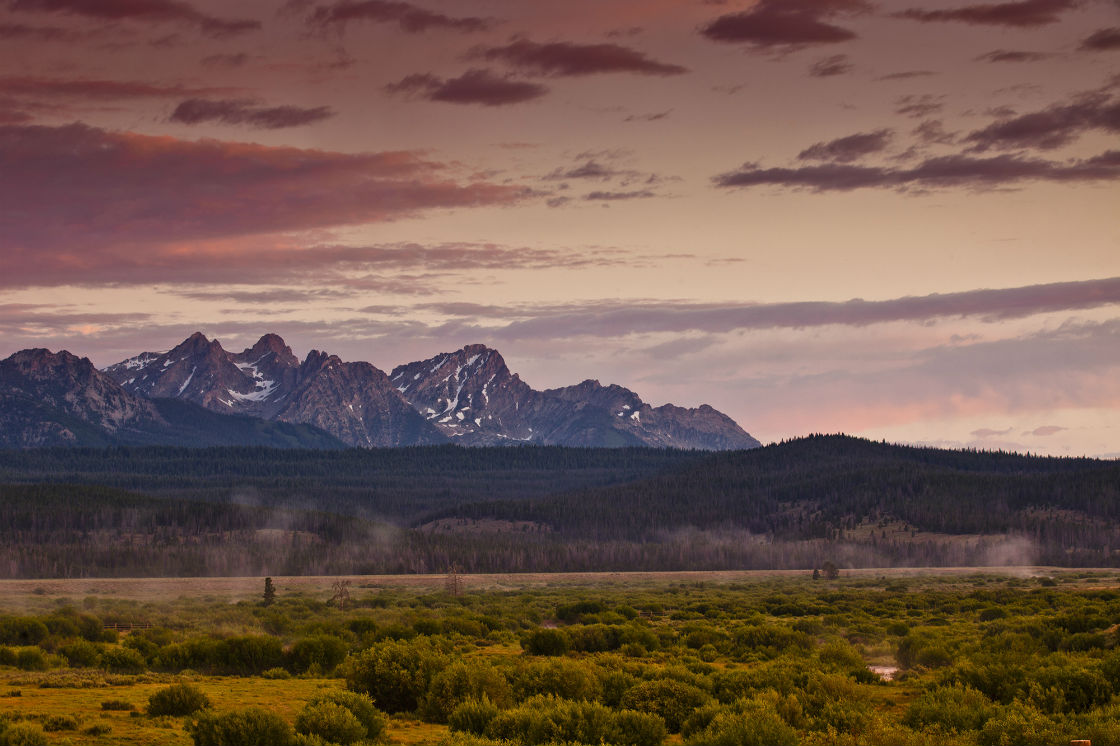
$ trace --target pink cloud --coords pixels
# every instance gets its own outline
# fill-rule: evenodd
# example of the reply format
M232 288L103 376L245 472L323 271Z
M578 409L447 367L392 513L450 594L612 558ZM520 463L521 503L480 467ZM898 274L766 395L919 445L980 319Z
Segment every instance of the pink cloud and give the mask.
M1068 429L1060 426L1049 425L1038 427L1031 431L1024 432L1023 435L1032 435L1042 437L1050 436Z
M472 69L457 78L443 79L431 74L411 74L399 81L385 87L387 92L439 102L459 104L479 104L487 106L501 106L519 103L539 98L547 94L548 88L538 84L498 76L485 69Z
M0 77L0 93L16 96L79 98L84 99L121 99L177 97L227 92L235 89L217 87L193 88L176 85L165 85L142 82L93 79L66 79L11 76Z
M460 184L443 175L444 167L413 152L345 153L208 140L191 141L101 130L78 123L62 127L0 126L0 170L4 175L0 215L0 246L6 253L6 275L44 275L43 267L80 272L89 265L100 265L107 254L127 255L140 245L146 253L170 244L369 223L410 215L429 208L470 207L514 202L524 193L518 188L481 182Z
M1059 21L1063 12L1073 9L1077 4L1076 0L1020 0L1015 2L970 5L948 10L932 10L912 9L896 14L900 17L925 22L958 22L977 25L990 25L1016 27L1035 27L1055 23Z
M524 71L546 75L571 76L624 72L660 76L680 75L688 72L687 68L655 60L636 50L616 44L579 44L566 42L536 43L523 38L505 46L482 48L473 51L471 56L492 61L503 61Z
M1009 427L1003 430L996 430L988 428L982 428L972 431L970 434L978 438L985 439L997 436L1007 435L1014 429Z
M775 48L834 43L849 41L858 37L853 31L830 23L824 20L839 16L863 13L871 10L872 5L864 0L761 0L748 10L720 16L702 28L701 33L710 40L731 43L746 43L758 48Z
M248 19L222 19L203 13L189 4L174 0L86 0L9 0L9 8L21 11L78 15L105 21L133 21L147 23L158 23L169 22L196 26L206 35L214 37L225 37L260 29L261 25L259 21Z

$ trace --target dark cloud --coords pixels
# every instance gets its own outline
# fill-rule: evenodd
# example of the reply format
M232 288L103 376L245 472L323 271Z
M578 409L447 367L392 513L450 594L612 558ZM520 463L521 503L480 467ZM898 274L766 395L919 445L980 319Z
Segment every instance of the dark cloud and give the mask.
M211 88L189 88L177 85L170 86L134 81L124 81L88 79L59 79L6 76L0 78L0 93L14 96L83 98L90 99L166 98L222 92L231 89Z
M972 431L970 434L978 438L988 438L1010 434L1013 428L1010 427L1003 430L996 430L989 428L982 428Z
M308 108L289 106L267 107L255 105L253 101L237 100L211 100L195 98L183 101L176 107L170 117L171 121L190 125L215 122L226 124L245 124L252 127L264 129L279 129L307 125L334 117L336 113L327 106Z
M1120 27L1111 27L1096 31L1088 37L1083 40L1078 49L1089 51L1103 51L1120 50Z
M904 80L922 77L927 77L937 75L937 72L929 70L913 70L909 71L902 71L881 76L875 79L877 81L883 81Z
M809 70L810 76L819 78L836 76L846 74L852 71L854 66L851 64L847 55L834 55L819 59L813 63Z
M887 168L833 164L795 168L761 168L756 164L749 163L737 170L713 177L713 182L717 187L742 188L758 186L778 186L809 189L813 191L848 191L862 188L925 189L958 187L975 188L991 188L1013 186L1029 182L1044 181L1067 183L1077 182L1110 181L1120 179L1120 149L1082 160L1067 162L1059 162L1008 155L989 158L977 158L964 155L954 155L926 159L913 168Z
M632 175L636 172L617 169L593 159L590 159L572 168L562 169L557 169L544 176L546 180L588 179L605 180L621 176Z
M461 104L479 104L487 106L497 106L515 104L539 98L547 94L548 88L538 84L499 77L484 69L470 69L458 78L445 79L429 74L414 74L384 88L387 92L434 101Z
M11 10L76 15L108 21L133 21L149 23L173 22L196 26L206 35L216 37L230 36L260 29L260 21L244 19L223 19L204 14L189 4L175 0L9 0L7 4Z
M888 129L882 129L867 133L859 133L825 142L819 142L801 151L797 156L799 160L816 160L849 163L871 154L881 152L887 148L892 138L893 133Z
M1000 49L975 57L976 61L983 61L992 63L1007 62L1014 63L1033 62L1045 60L1053 56L1046 53L1015 50L1007 50Z
M192 300L211 301L229 301L235 303L255 306L262 304L286 304L316 302L349 297L351 293L335 288L301 289L289 287L278 287L265 290L236 290L232 289L204 290L175 290L174 295Z
M942 110L944 106L943 101L945 97L928 94L921 95L908 95L900 97L895 100L895 113L912 118L925 118Z
M147 246L141 251L120 251L99 247L78 257L64 251L40 252L39 261L16 253L10 265L11 272L0 277L0 287L76 285L91 286L120 286L174 283L177 295L202 300L227 300L240 303L283 301L287 292L289 300L342 298L374 291L406 295L433 295L445 288L451 276L460 284L465 276L486 272L649 266L646 257L617 250L580 251L466 242L439 244L404 243L366 246L328 245L305 246L268 240L226 243L215 248L204 244L172 247ZM230 284L241 286L279 286L264 290L249 290L221 287ZM318 288L309 289L311 283L320 283Z
M956 138L955 134L945 130L942 120L930 120L922 121L911 133L917 137L921 142L928 145L933 144L951 144L955 142Z
M1120 99L1111 98L1102 92L1082 97L1071 104L1052 106L1044 110L1007 118L970 133L963 140L971 145L971 150L981 152L990 149L1015 149L1024 148L1053 149L1071 143L1086 131L1097 129L1109 132L1120 133Z
M206 57L201 60L201 64L208 67L221 68L235 68L242 67L249 62L250 57L247 53L241 52L242 53L219 54L211 55Z
M1059 22L1062 13L1077 6L1077 0L1020 0L1015 2L970 5L948 10L932 10L912 9L897 13L895 16L923 22L959 22L977 25L994 25L1016 27L1035 27Z
M857 37L852 30L829 23L824 20L868 12L874 8L871 4L862 0L761 0L749 10L723 15L703 27L700 32L708 39L719 42L751 44L754 48L767 49L784 47L789 48L849 41Z
M133 265L153 268L175 259L157 248L187 242L186 251L206 252L191 242L233 240L249 236L374 222L412 214L425 209L509 203L523 197L523 189L486 183L457 184L447 176L446 167L411 152L343 153L210 140L191 141L101 130L81 124L60 127L0 126L0 170L7 184L20 184L19 189L6 189L0 216L0 248L5 256L4 284L40 282L56 273L80 280L84 272L105 272L117 263L123 274ZM217 246L207 260L220 267L224 248Z
M584 199L588 201L618 201L651 198L658 196L657 194L649 190L634 190L630 191L594 191L584 196Z
M1022 432L1023 435L1030 435L1042 437L1053 435L1059 432L1066 431L1068 428L1052 425L1036 427L1034 430Z
M522 38L505 46L479 48L472 51L469 56L490 61L501 61L511 65L526 73L556 76L579 76L604 73L624 72L648 75L663 76L679 75L688 72L687 68L654 60L637 50L614 44L578 44L565 42L537 43Z
M31 114L20 109L0 104L0 125L7 124L21 124L31 122L34 118Z
M22 24L2 23L0 27L0 40L28 40L44 42L61 41L68 41L81 37L78 33L57 27L41 26L30 26Z
M636 122L634 121L647 122L659 121L669 117L673 110L669 109L664 111L647 114L637 115L629 115L622 120L626 122Z
M435 29L446 29L464 32L484 31L495 25L492 19L477 17L454 17L416 7L408 3L389 0L344 0L330 5L317 6L308 19L312 24L323 27L335 25L341 27L352 21L368 21L376 23L396 23L404 32L419 33Z
M832 325L859 327L892 322L926 322L938 319L971 318L990 323L1048 313L1095 308L1120 304L1120 277L1105 279L905 297L879 301L851 300L839 302L812 301L759 304L690 303L667 301L613 301L518 308L477 306L456 309L444 308L443 312L468 318L509 321L494 333L508 339L551 339L587 336L619 337L630 334L703 332L711 333L788 328L798 329Z

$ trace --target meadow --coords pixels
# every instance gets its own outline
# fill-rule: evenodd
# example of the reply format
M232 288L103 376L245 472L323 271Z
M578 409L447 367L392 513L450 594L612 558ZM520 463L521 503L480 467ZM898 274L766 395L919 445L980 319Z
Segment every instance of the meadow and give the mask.
M950 568L937 571L865 570L814 579L808 572L735 572L384 576L273 578L274 595L266 598L264 578L27 580L0 582L0 744L451 743L707 744L1054 744L1089 738L1095 745L1120 743L1120 572L1032 567L1009 571Z

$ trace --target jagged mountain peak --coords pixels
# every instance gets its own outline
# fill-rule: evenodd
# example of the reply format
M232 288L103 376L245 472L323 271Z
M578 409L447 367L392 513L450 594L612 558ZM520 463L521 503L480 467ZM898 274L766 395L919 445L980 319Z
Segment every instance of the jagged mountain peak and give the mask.
M293 353L291 349L280 336L272 333L266 333L253 346L245 350L237 356L239 362L252 362L261 361L272 355L276 363L285 367L295 367L299 366L299 361Z
M521 442L583 446L652 446L715 449L756 447L758 443L729 418L706 404L692 410L669 404L653 408L628 388L590 378L569 386L537 392L511 372L499 351L479 342L394 368L388 376L368 362L343 362L338 356L313 348L301 363L280 336L268 332L246 350L233 355L198 331L168 353L146 353L106 369L127 390L144 396L185 399L222 414L240 413L285 422L314 424L351 445L376 446L441 442L447 439L466 445L491 445Z
M210 340L201 332L196 331L178 345L171 350L168 354L192 355L225 352L220 342L216 339Z
M98 371L90 360L63 350L56 353L42 348L20 350L0 363L0 444L11 446L53 445L75 442L81 433L90 428L110 433L142 423L159 422L159 417L151 403L124 390L114 380Z
M88 358L77 356L63 349L56 353L46 348L31 348L18 351L10 356L6 361L32 375L47 374L52 374L61 369L80 370L91 372L96 369Z

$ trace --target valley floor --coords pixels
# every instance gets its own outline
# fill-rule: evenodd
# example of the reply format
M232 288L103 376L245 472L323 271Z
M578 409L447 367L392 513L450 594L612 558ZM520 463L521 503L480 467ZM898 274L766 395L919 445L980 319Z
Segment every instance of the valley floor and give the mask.
M274 714L290 746L326 743L327 725L308 718L317 698L359 691L384 711L378 743L488 746L547 743L688 744L1048 744L1090 737L1094 744L1120 744L1120 571L1115 570L1032 567L842 569L839 579L813 579L807 571L314 576L272 578L276 598L265 604L263 577L0 580L0 745L17 736L38 744L180 746L200 743L196 724L241 716L255 706ZM207 709L177 716L155 713L149 698L173 685L187 685L210 700Z

